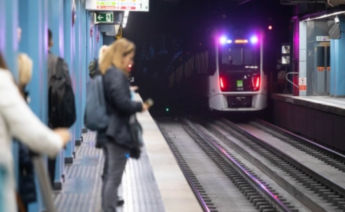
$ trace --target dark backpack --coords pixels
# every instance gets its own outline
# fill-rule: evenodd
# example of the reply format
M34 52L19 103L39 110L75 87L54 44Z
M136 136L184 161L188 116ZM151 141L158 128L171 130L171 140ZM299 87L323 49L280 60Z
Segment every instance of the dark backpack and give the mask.
M86 108L85 107L84 122L86 127L91 130L94 131L102 130L107 128L109 118L107 113L106 102L104 92L103 82L102 75L97 75L96 77L89 82L87 91Z
M69 128L73 125L76 119L75 97L73 91L72 85L68 70L68 66L62 58L58 58L56 65L55 73L53 73L49 81L49 121L50 127L54 128L63 127Z

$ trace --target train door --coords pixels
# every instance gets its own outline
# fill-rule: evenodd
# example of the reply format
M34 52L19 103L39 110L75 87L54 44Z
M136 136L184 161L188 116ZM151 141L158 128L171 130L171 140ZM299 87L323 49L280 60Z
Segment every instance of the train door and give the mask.
M316 59L317 71L316 75L317 77L317 91L318 95L329 95L330 93L330 73L331 69L330 64L330 42L322 42L324 43L320 43L317 47L317 55Z

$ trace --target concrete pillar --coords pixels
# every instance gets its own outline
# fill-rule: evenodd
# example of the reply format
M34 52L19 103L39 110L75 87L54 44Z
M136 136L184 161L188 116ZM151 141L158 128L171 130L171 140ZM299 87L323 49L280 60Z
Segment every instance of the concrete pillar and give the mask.
M337 40L331 40L331 77L330 94L331 96L340 97L344 97L345 95L345 60L343 59L345 52L344 45L345 47L345 32L341 31L341 38ZM341 30L345 29L345 18L341 16L339 16L340 26Z
M81 108L81 101L82 91L83 93L81 86L82 83L81 78L81 56L82 52L80 52L82 43L82 40L80 31L79 26L80 28L80 18L79 13L80 1L78 0L74 0L75 2L75 15L74 32L74 34L75 32L73 49L75 62L74 61L75 82L75 92L76 110L77 116L75 125L76 131L75 129L76 137L76 144L81 144L81 136L82 122L83 118Z
M79 43L77 46L77 52L80 52L79 58L80 62L80 88L81 92L80 99L80 113L79 113L81 118L80 123L80 128L82 129L84 128L84 124L83 120L85 107L86 97L86 84L88 75L87 50L87 42L89 37L89 33L84 33L87 31L86 26L86 18L85 1L79 0L78 0L77 9L77 20L78 26L77 30L79 35L77 36L77 40L79 37Z
M291 71L294 72L299 72L299 50L300 52L299 45L299 32L300 20L298 16L299 12L299 7L297 4L294 9L294 13L295 17L293 19L293 30L292 41L293 39L292 48L292 55L291 66L292 64ZM292 86L293 90L293 94L294 96L298 96L299 94L299 89L294 86ZM293 83L298 84L298 75L294 75L293 79Z
M72 82L74 91L76 90L76 84L75 63L75 57L74 53L75 53L74 47L75 43L75 39L74 24L72 27L72 10L73 0L64 0L64 14L63 12L64 20L64 58L66 62L68 65ZM73 160L75 148L75 140L77 139L76 132L76 124L74 124L71 129L72 134L72 138L71 142L68 143L65 150L65 162L68 163L73 163Z
M93 50L93 39L95 35L93 22L91 13L87 11L86 12L86 32L88 36L86 37L88 38L86 44L87 42L87 64L88 64L94 59ZM89 77L87 77L87 78L89 82Z
M299 79L302 78L308 79L307 78L307 22L303 22L305 21L301 22L300 21L299 28ZM299 96L306 96L307 92L307 91L300 90L299 92ZM307 81L307 90L310 85L311 87L311 83Z
M82 79L83 85L82 83L82 88L84 92L82 94L82 108L83 118L86 105L86 96L87 84L89 77L88 72L88 68L89 60L88 62L87 44L90 38L90 35L88 25L87 16L87 12L85 8L86 4L85 1L81 1L80 7L80 11L79 11L81 19L80 26L80 33L84 36L80 36L83 38L83 43L81 51L83 52L81 59L82 59L82 67L81 65L82 71ZM83 124L83 129L84 127L84 122L82 122Z

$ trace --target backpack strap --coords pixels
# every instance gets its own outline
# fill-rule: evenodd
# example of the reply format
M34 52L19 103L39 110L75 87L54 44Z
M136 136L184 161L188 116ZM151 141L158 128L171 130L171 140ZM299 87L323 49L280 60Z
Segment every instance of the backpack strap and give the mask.
M64 65L64 61L63 59L59 57L57 60L56 65L55 72L55 76L59 78L63 76L64 72L63 74Z
M51 77L55 74L56 70L56 66L58 59L59 58L55 55L51 53L49 53L48 56L48 79L50 80Z

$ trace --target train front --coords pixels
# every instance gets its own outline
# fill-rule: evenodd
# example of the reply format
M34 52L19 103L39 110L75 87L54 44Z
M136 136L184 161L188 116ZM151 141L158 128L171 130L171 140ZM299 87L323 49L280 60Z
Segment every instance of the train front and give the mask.
M263 41L263 36L254 34L238 37L222 36L217 38L216 51L217 70L213 76L209 77L209 84L210 88L209 99L209 106L211 110L226 111L258 111L264 109L267 104L267 78L263 70L263 50L264 46Z

